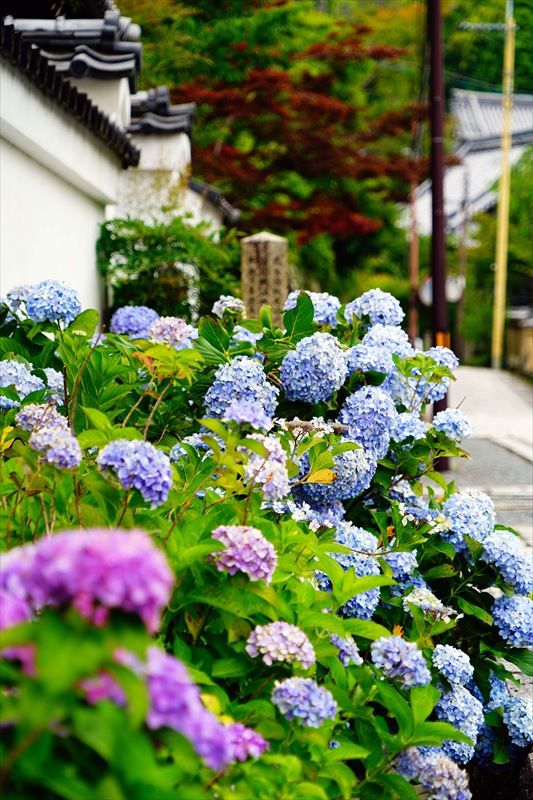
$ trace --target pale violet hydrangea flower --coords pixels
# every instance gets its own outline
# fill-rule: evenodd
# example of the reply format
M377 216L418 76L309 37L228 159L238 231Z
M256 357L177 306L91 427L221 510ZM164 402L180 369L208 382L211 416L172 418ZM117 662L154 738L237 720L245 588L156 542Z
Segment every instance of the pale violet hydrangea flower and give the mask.
M512 585L518 594L529 595L533 590L533 565L531 559L522 547L519 537L509 531L497 530L490 534L483 542L484 550L480 558L493 566L501 575L506 582Z
M110 326L111 333L126 335L132 338L146 338L148 330L153 322L159 318L159 314L154 310L145 306L139 306L131 305L121 307L115 311L111 319Z
M345 637L341 637L336 634L330 636L330 643L338 648L338 657L342 664L346 667L352 664L359 667L363 662L356 643L352 636Z
M205 395L206 416L213 418L222 418L230 407L235 401L250 403L262 409L267 417L273 417L277 402L278 389L269 383L262 366L257 360L244 356L238 356L230 362L222 365L216 370L214 382Z
M270 583L277 564L277 555L274 547L263 535L259 530L251 526L237 525L228 525L216 528L212 533L213 538L225 545L225 549L212 554L211 558L219 571L227 571L231 576L239 571L245 573L254 581L263 580L268 584Z
M528 597L520 595L516 595L508 597L504 596L495 600L492 607L492 613L494 624L498 629L500 635L510 646L521 648L533 647L533 601Z
M279 440L274 436L264 436L260 434L252 434L249 438L261 444L265 451L265 455L260 454L252 451L250 456L245 466L245 481L248 485L261 487L266 502L280 500L288 495L290 490L289 476L287 470L287 457ZM241 449L246 450L246 444Z
M247 641L246 652L253 657L261 656L264 663L270 666L276 661L291 663L299 662L305 670L316 662L315 653L311 643L305 633L296 626L285 622L273 622L262 626L257 626L250 634Z
M393 765L397 772L408 780L414 780L422 785L428 800L471 800L472 796L468 786L468 776L454 761L446 756L440 748L410 748L400 753L393 763Z
M416 380L416 391L421 400L428 403L439 401L445 397L448 391L451 382L451 378L447 376L443 376L433 381L423 377ZM437 366L446 367L452 371L458 366L459 361L456 355L449 348L441 346L436 346L428 349L424 354L430 357L436 362ZM416 369L414 373L416 376Z
M280 377L283 388L288 399L312 403L330 400L333 395L343 384L347 376L346 356L337 339L330 334L318 332L300 341L294 350L290 351L284 358L281 366Z
M78 316L82 309L80 300L76 290L62 281L46 280L29 287L26 299L26 313L33 322L61 322L67 325Z
M99 467L104 473L113 472L124 490L135 488L140 492L145 501L150 502L153 509L166 501L172 484L172 469L169 457L148 442L137 440L118 439L111 442L101 450L96 460Z
M416 413L409 412L399 413L395 424L391 432L391 439L397 443L402 443L409 439L418 440L425 438L427 429L425 424Z
M18 286L11 289L6 293L5 303L11 311L17 311L27 300L32 288L32 285L21 285L23 286Z
M44 368L44 372L46 376L47 386L51 393L51 398L59 405L63 405L64 399L64 381L62 373L52 368Z
M335 477L331 483L321 483L305 482L300 488L305 498L315 504L327 504L336 500L343 500L358 496L369 487L377 467L376 459L364 449L360 447L358 449L348 450L333 456L333 470ZM309 461L305 454L301 460L301 476L309 473Z
M252 729L245 726L240 723L231 723L226 729L226 735L229 742L230 756L231 762L239 761L241 762L246 761L249 757L258 758L269 748L269 744L262 736Z
M389 445L391 433L396 424L398 415L391 398L379 387L367 386L348 396L340 411L338 421L348 426L348 437L363 446L367 452L371 454L377 459L382 458L387 452Z
M443 505L442 510L449 522L449 529L441 534L444 539L452 544L459 553L467 553L468 549L464 538L465 534L479 542L483 542L493 531L496 520L492 500L485 494L481 492L471 491L467 492L458 492L450 496Z
M287 719L291 721L296 720L306 727L318 728L328 719L334 720L337 709L337 705L331 693L326 689L320 686L312 679L296 677L286 679L280 682L276 681L272 696L272 702Z
M232 343L239 343L246 342L255 346L263 337L263 332L253 332L241 325L235 325L232 334Z
M408 642L400 636L385 636L371 643L371 657L374 664L377 668L381 669L387 678L400 680L403 686L408 687L425 685L431 682L431 676L423 655L414 642Z
M356 372L376 372L384 374L390 374L394 369L394 363L390 352L383 348L361 343L356 345L347 351L347 358L348 374L350 375Z
M472 427L466 415L458 409L448 409L439 412L433 417L432 424L434 429L445 434L451 439L458 442L465 438L469 438L472 434Z
M478 734L484 721L484 712L482 703L463 686L455 685L451 691L441 696L435 708L436 713L439 719L448 722L468 736L472 741L474 745L448 740L443 741L443 749L446 755L461 764L467 764L473 757Z
M512 743L518 747L525 748L533 743L533 698L530 694L529 696L515 696L509 699L503 709L503 720L507 728Z
M226 422L232 421L241 424L250 424L254 429L264 430L268 430L272 427L273 423L272 419L267 416L262 406L259 406L251 401L243 400L234 400L226 410L222 419Z
M46 462L59 468L72 469L80 465L82 454L81 449L77 440L67 427L59 427L55 425L47 425L34 430L29 438L29 444L32 449L40 453Z
M337 313L341 306L341 304L338 298L326 292L318 293L319 292L305 291L313 303L314 313L314 321L320 324L328 325L333 328L337 326ZM289 310L295 308L298 298L300 294L300 290L295 290L289 294L284 306L284 310Z
M409 611L409 603L419 608L425 613L432 617L436 620L440 619L448 623L451 617L456 613L452 608L447 607L428 589L424 587L415 588L407 595L403 598L403 606L405 611Z
M181 318L169 316L156 318L147 329L146 338L153 342L166 344L173 347L178 350L192 347L192 340L198 337L198 331Z
M22 407L15 417L16 424L24 430L28 431L32 431L42 427L56 427L66 429L68 428L68 422L66 418L59 413L53 403L48 403L44 404L28 404Z
M352 323L352 315L361 320L367 316L373 325L378 324L392 326L396 326L401 323L405 315L398 300L392 295L377 288L368 291L345 306L345 318L348 323Z
M375 324L363 337L362 344L366 346L375 347L383 350L387 352L391 355L395 354L405 358L413 356L415 351L409 341L408 335L401 328L391 325Z
M433 664L438 671L452 684L465 685L473 678L474 669L467 654L459 649L449 645L436 645L432 657Z
M27 365L19 361L12 359L5 359L0 361L0 388L10 388L18 394L20 399L22 399L31 393L45 388L44 382L39 378L31 373L32 365ZM8 409L16 407L21 403L17 400L0 395L0 408L4 408Z
M230 295L221 295L217 301L214 304L211 312L221 319L226 311L238 316L245 316L245 305L241 299Z
M290 514L293 520L300 522L307 522L311 530L315 531L322 527L331 528L335 527L344 518L345 510L341 501L337 500L333 500L322 505L318 504L311 505L300 499L296 500L291 497L281 501L272 503L271 507L274 512L278 514ZM292 492L296 492L295 488Z

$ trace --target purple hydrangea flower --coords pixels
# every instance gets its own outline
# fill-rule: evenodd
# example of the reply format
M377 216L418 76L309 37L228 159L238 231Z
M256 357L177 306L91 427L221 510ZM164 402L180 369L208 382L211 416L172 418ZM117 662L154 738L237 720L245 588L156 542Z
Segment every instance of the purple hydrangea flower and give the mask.
M44 427L54 427L68 429L68 422L66 418L59 413L53 403L46 404L29 404L22 407L15 417L16 424L24 430L31 431Z
M503 720L507 728L512 743L518 747L525 748L533 743L533 697L530 695L526 697L520 696L514 696L509 699L505 705L503 711Z
M483 542L492 532L496 521L493 503L487 495L481 492L469 491L452 494L443 505L442 509L450 524L449 529L441 534L444 539L452 544L459 553L467 553L468 549L464 538L465 534L479 542Z
M362 664L363 660L360 655L356 643L352 636L345 637L341 637L333 633L330 637L330 643L338 648L338 657L342 664L346 667L352 664L358 666Z
M361 447L357 449L344 451L333 457L333 470L335 477L332 483L326 484L307 482L301 486L301 491L307 500L314 504L328 504L334 501L349 499L357 496L369 487L377 467L377 462L373 455ZM309 461L305 454L301 461L301 476L309 473Z
M398 300L392 294L382 291L379 287L368 291L346 305L344 314L347 322L352 323L352 315L359 319L367 317L373 325L378 324L390 326L396 326L401 323L405 315Z
M234 402L239 401L253 404L258 408L262 408L267 417L273 417L277 402L278 389L268 382L262 366L256 359L244 356L238 356L230 362L223 364L216 370L214 382L205 395L206 416L213 418L222 418L228 409Z
M93 705L105 700L109 701L120 707L125 707L127 704L127 698L122 688L108 672L100 671L97 675L81 680L79 685L84 693L86 702Z
M39 378L31 373L31 366L15 360L3 359L0 363L0 388L12 388L19 396L22 399L27 395L33 392L41 390L45 388L44 382ZM19 401L4 396L0 396L0 408L13 408L19 406Z
M490 534L483 542L484 550L480 558L492 565L501 575L506 582L512 585L518 594L527 595L533 591L533 565L531 559L523 549L519 538L509 531L497 530Z
M211 557L219 571L226 571L233 575L238 571L244 572L254 581L263 580L269 585L277 565L277 555L274 547L263 535L260 531L250 526L230 525L217 527L212 533L212 537L225 545L225 550L215 552Z
M126 335L132 338L147 338L148 330L153 322L159 319L159 314L154 310L148 307L131 305L132 306L124 306L116 310L111 318L110 327L111 332L117 334Z
M413 356L415 351L409 341L407 334L401 328L391 325L375 324L363 337L362 344L366 346L374 347L389 353L391 355L395 354L405 358Z
M305 291L313 303L314 313L314 321L319 324L328 325L334 329L337 325L337 313L341 306L341 304L338 298L326 292L318 293L319 292ZM295 290L289 294L284 306L285 311L295 308L300 294L300 290Z
M356 372L369 372L371 371L386 374L390 374L394 369L394 364L391 353L386 349L376 346L360 343L350 349L347 353L347 358L348 374L350 375Z
M395 760L393 765L397 772L408 780L415 780L422 785L428 800L471 800L472 795L468 787L468 777L465 771L461 770L451 759L446 756L440 748L424 748L410 748L401 752Z
M424 439L426 435L426 424L421 420L417 414L410 412L399 413L391 432L391 439L399 444L410 438L414 440Z
M434 429L445 434L451 439L458 442L472 435L472 427L466 415L458 409L447 409L436 414L433 418L432 425Z
M2 589L0 592L0 631L10 628L28 621L32 618L32 610L27 601L23 598L9 593Z
M533 601L528 597L520 595L514 595L509 597L504 596L495 600L492 607L492 613L494 624L498 628L499 634L511 647L533 647Z
M432 660L435 667L451 684L465 685L473 678L474 669L467 654L460 650L452 646L446 645L436 645L432 656Z
M283 388L288 399L312 403L330 400L334 392L341 388L347 376L347 366L346 355L335 337L328 333L319 332L301 340L294 349L285 356L281 365L280 377Z
M31 320L35 322L61 322L68 325L78 316L82 309L81 303L77 291L66 283L54 280L45 280L33 286L29 287L26 302L26 312Z
M40 608L47 605L74 605L83 616L99 624L105 621L109 609L118 609L138 615L151 632L157 630L161 608L169 601L173 577L163 554L143 531L94 530L68 531L40 540L36 544L13 549L7 558L2 559L1 569L2 583L8 592L27 600L32 608Z
M166 344L173 347L178 350L192 347L192 340L198 337L196 329L181 318L170 316L165 316L154 320L149 327L147 331L147 338L153 342Z
M250 401L240 400L234 400L227 408L222 420L226 422L233 421L242 424L248 424L257 429L264 430L268 430L272 427L273 423L272 419L266 415L264 409Z
M258 759L269 746L268 742L259 734L254 730L239 723L232 723L226 729L226 734L229 741L230 757L232 762L238 761L242 762L247 760L250 756Z
M272 702L288 720L299 720L303 726L308 727L318 728L328 719L334 719L337 711L337 705L331 693L311 679L296 677L276 682L272 695Z
M466 764L473 757L478 734L484 721L484 712L482 703L463 686L454 686L451 691L441 696L435 708L438 718L448 722L468 736L473 742L472 746L465 743L448 740L443 741L443 749L446 755L461 764Z
M263 492L264 498L267 502L280 500L288 495L290 487L286 463L287 457L279 440L274 436L264 436L260 434L253 434L250 438L260 443L265 448L265 456L252 452L245 466L245 482L251 486L260 486ZM243 450L248 449L244 445Z
M246 652L253 657L261 655L264 663L270 665L275 661L284 661L289 663L298 662L306 669L315 663L316 658L314 650L307 636L297 626L284 622L274 622L261 626L257 626L250 634L247 641Z
M217 301L214 304L211 312L221 319L223 317L225 312L227 311L237 316L245 316L245 305L241 299L230 295L221 295Z
M72 469L80 465L82 454L81 449L77 440L71 433L67 427L60 427L55 425L39 427L39 428L33 431L29 438L29 444L31 448L42 454L46 462L59 468Z
M389 445L391 433L397 422L398 415L390 397L379 387L367 386L348 396L342 407L338 418L340 422L348 426L348 437L361 445L377 459L382 458L387 452Z
M147 441L118 439L111 442L101 450L96 460L100 468L105 472L112 471L125 491L134 488L140 492L145 501L150 502L152 509L166 502L172 483L172 469L169 457Z
M431 676L422 653L414 642L408 642L399 636L382 637L371 644L371 657L375 666L381 669L387 678L400 680L405 687L425 685L431 682Z

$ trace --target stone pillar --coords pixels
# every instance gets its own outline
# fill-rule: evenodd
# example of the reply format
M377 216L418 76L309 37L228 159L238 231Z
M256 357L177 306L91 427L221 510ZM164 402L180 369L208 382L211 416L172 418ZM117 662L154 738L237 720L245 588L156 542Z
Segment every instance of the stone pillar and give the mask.
M288 263L288 242L286 238L267 232L263 232L244 238L241 242L241 274L243 297L248 317L257 317L261 306L268 304L272 307L274 323L280 324L282 309L288 294L289 286Z

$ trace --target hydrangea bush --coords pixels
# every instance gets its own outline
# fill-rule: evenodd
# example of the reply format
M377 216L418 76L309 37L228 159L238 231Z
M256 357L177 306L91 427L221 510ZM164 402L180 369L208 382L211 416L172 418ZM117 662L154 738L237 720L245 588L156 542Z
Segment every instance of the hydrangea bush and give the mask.
M515 531L498 527L490 497L458 490L434 469L439 456L464 457L460 442L472 432L465 415L453 409L427 422L428 403L444 395L458 361L446 347L416 353L400 326L403 316L396 299L380 291L367 292L344 307L328 294L292 293L279 329L266 308L258 321L244 318L241 301L225 296L196 328L142 306L119 308L106 334L98 332L96 311L81 311L75 291L47 280L45 287L20 287L8 295L0 316L1 514L1 604L3 705L0 780L5 798L100 798L346 800L471 797L468 774L475 766L503 771L531 747L531 707L516 690L513 669L531 674L533 577Z

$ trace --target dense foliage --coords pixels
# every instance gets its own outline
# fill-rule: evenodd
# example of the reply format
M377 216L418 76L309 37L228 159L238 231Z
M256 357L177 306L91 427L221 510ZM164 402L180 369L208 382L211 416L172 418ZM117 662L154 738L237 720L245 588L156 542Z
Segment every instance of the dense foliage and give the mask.
M420 418L427 404L445 394L458 360L446 347L415 353L399 325L404 314L394 297L372 290L345 307L329 295L301 295L291 300L279 330L265 307L259 320L242 320L242 303L225 296L216 305L216 317L203 316L197 328L133 305L115 314L106 337L96 333L97 313L83 311L70 287L49 281L10 292L2 314L0 377L2 500L2 652L3 710L0 778L6 799L180 798L304 799L417 798L416 783L432 798L468 800L467 763L506 765L519 758L532 738L528 702L513 691L509 662L530 673L532 574L515 532L496 525L490 498L448 486L433 466L438 455L466 456L459 443L471 430L458 409L441 413L429 425Z

